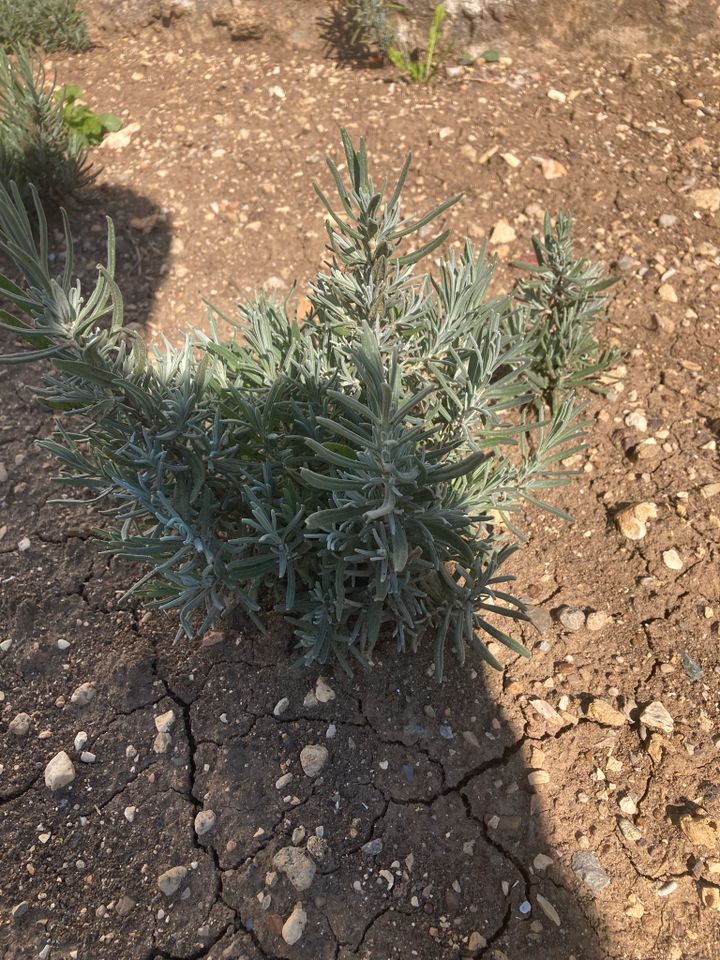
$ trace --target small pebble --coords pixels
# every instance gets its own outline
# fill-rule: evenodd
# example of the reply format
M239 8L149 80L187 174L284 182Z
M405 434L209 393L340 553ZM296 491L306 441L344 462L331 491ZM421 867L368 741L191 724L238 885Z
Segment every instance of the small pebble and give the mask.
M674 728L674 721L664 706L660 701L652 701L641 713L639 718L641 723L651 730L657 730L669 734L673 732Z
M176 716L174 711L171 709L166 712L155 717L154 721L156 729L160 734L168 734L172 728L176 720Z
M288 708L290 703L289 698L283 696L276 704L273 710L273 715L277 718L281 716Z
M29 908L29 904L27 900L23 900L11 909L11 916L13 920L18 920L24 916L28 912Z
M8 732L17 737L22 738L28 734L31 726L31 718L27 713L21 712L16 715L10 722L8 726Z
M173 896L179 889L188 873L187 867L182 866L175 866L162 873L158 878L157 885L161 892L167 897Z
M584 612L580 609L568 606L562 606L558 613L558 619L565 629L570 632L576 632L580 630L585 626L586 618Z
M76 705L82 707L88 705L96 697L96 689L90 682L85 682L76 688L71 695L71 702Z
M329 754L327 748L322 745L315 744L305 746L300 753L300 763L305 774L309 777L313 778L317 776L325 766L327 762Z
M703 670L700 664L695 660L684 650L680 650L679 655L683 670L685 673L691 680L696 681L700 679L703 674Z
M495 226L490 237L490 245L496 245L505 244L513 242L516 238L516 232L506 219L500 219Z
M323 677L319 677L316 683L315 692L315 697L319 703L326 703L336 699L336 695L334 691Z
M275 855L272 862L275 869L285 874L290 882L297 891L302 892L310 887L316 874L316 866L314 860L303 850L297 847L288 846L279 850Z
M591 720L602 725L614 727L623 727L628 721L624 714L605 701L600 699L594 699L589 704L586 711L586 717Z
M383 848L383 842L381 838L376 838L365 843L361 848L362 853L368 856L376 856L382 852Z
M700 890L701 901L706 908L720 912L720 887L709 884L703 884Z
M527 777L528 783L532 786L536 786L546 784L550 782L550 774L544 770L534 770L529 773Z
M216 814L210 809L205 809L198 812L195 818L194 823L195 832L199 837L207 833L213 829L216 823Z
M677 890L678 885L676 881L673 880L663 884L657 888L656 892L658 896L663 897L669 896Z
M561 919L556 909L552 903L540 893L536 893L536 900L546 917L552 921L557 927L561 927Z
M44 775L46 786L52 791L57 791L72 783L76 775L74 766L68 754L64 751L59 751L49 762L45 768Z
M667 568L674 571L678 571L682 569L684 565L683 561L675 548L672 548L663 552L662 555L663 562Z
M301 902L295 904L292 912L283 925L282 930L282 936L284 941L291 946L298 942L301 938L304 932L307 922L307 915Z
M306 846L307 851L315 861L323 861L327 856L329 851L328 842L323 838L316 835L311 835L308 840Z
M485 948L487 945L487 940L477 931L473 931L468 938L468 950L473 953Z
M595 892L602 892L610 883L610 878L599 862L596 856L588 851L581 851L573 854L571 860L571 867L576 876Z
M587 618L586 625L591 632L597 632L605 628L608 624L612 622L612 617L607 612L601 611L590 612Z
M636 842L642 838L642 835L639 829L630 821L621 817L618 821L619 828L625 838L634 842Z

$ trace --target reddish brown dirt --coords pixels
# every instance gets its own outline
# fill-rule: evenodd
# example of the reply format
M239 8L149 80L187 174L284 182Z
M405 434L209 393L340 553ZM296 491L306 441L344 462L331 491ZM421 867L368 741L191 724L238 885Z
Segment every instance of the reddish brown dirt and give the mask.
M222 642L199 649L172 644L175 622L116 605L134 572L99 559L89 538L97 518L51 502L53 466L32 440L51 431L51 419L30 397L38 371L0 369L0 564L0 641L13 641L0 658L0 954L4 959L41 956L123 960L278 957L329 960L450 957L675 960L719 957L720 914L702 903L720 883L719 553L720 495L705 496L718 478L718 214L698 208L693 191L717 186L719 59L697 52L624 61L534 60L530 53L426 88L409 88L385 71L339 69L330 58L249 44L179 47L175 33L161 31L55 62L62 80L80 82L92 104L140 125L127 149L100 151L99 191L72 212L86 263L100 259L104 212L116 217L121 241L120 277L131 321L143 325L150 339L203 321L203 296L226 311L260 283L276 290L312 275L323 256L322 216L309 180L327 181L322 157L338 151L338 125L366 134L378 172L397 173L408 148L416 155L405 204L415 212L459 191L466 199L446 216L456 242L488 234L501 215L513 223L518 239L498 252L504 260L526 254L542 207L574 213L579 246L620 273L605 334L626 352L624 379L608 398L589 407L596 422L578 482L555 498L577 518L570 526L538 514L527 517L528 542L513 565L540 629L520 632L535 654L529 663L505 655L506 673L452 668L442 688L428 676L426 656L401 661L389 650L371 674L350 681L325 672L337 698L317 706L303 705L318 673L293 674L290 637L277 624L265 640L241 624L228 627ZM271 862L300 826L328 841L311 888L298 894ZM652 500L659 510L642 541L625 540L613 520L619 506ZM59 795L44 787L43 767L59 749L71 753L78 778ZM603 629L568 632L552 615L564 604L609 615ZM653 700L661 701L674 719L674 732L651 738L638 715ZM594 854L610 881L596 893L571 868L580 853ZM327 744L330 761L316 780L303 775L298 752L310 743ZM300 899L309 919L303 938L290 948L279 935L282 924ZM626 716L616 729L585 716L593 698L603 698ZM154 717L171 709L176 715L167 752L156 754ZM157 876L175 865L189 870L175 897L158 890ZM216 828L197 838L192 821L202 807L216 812ZM83 681L96 685L96 698L82 709L69 701ZM559 160L568 174L545 181L537 157ZM13 736L7 726L23 710L32 720L26 737ZM82 729L96 762L82 763L72 743ZM662 554L674 547L683 569L668 569ZM375 857L360 849L371 838L384 841ZM632 412L645 414L647 432L626 421ZM528 773L546 770L549 782L530 786ZM279 719L272 709L285 696L291 703ZM11 909L25 900L29 911L12 920ZM680 829L689 813L704 829ZM287 771L294 779L279 791L274 782ZM548 98L550 88L567 94L564 104ZM662 213L676 216L673 226L658 227Z

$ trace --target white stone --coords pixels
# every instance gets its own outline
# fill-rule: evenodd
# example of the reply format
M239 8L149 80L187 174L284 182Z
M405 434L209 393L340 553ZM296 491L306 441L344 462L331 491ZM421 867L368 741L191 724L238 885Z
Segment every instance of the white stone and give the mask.
M697 208L702 210L706 210L713 213L720 211L720 188L697 189L690 194L691 198Z
M283 925L282 930L282 936L284 941L289 945L293 945L301 939L307 923L307 915L303 908L302 903L296 903L292 912Z
M106 135L101 144L101 148L106 149L120 151L127 149L136 133L140 131L140 124L136 122L132 122L118 131L112 132Z
M71 702L76 705L82 707L88 705L96 697L96 689L90 682L84 682L75 689L71 695Z
M213 829L216 823L216 814L210 809L206 809L198 812L194 821L195 832L199 837L207 833Z
M639 718L641 723L650 729L657 730L669 734L673 732L674 728L674 720L660 701L652 701L642 712Z
M46 785L50 790L55 791L62 789L73 781L76 775L74 766L71 759L65 751L61 751L50 760L45 769L44 776Z
M169 733L175 722L176 718L175 712L171 709L166 712L155 717L155 726L159 734L160 733Z
M334 691L323 677L319 677L316 683L315 692L315 696L319 703L326 703L336 699L336 695Z
M169 733L165 732L158 732L153 743L153 749L155 753L162 754L166 752L171 743L171 737Z
M684 565L683 561L676 549L672 548L671 549L664 551L662 555L664 565L669 569L676 571L678 571L682 569Z
M281 716L285 712L289 706L289 699L286 697L282 697L276 704L273 710L273 714L276 718Z
M513 242L516 238L516 232L506 219L500 219L495 226L490 237L490 243L494 245L505 244Z

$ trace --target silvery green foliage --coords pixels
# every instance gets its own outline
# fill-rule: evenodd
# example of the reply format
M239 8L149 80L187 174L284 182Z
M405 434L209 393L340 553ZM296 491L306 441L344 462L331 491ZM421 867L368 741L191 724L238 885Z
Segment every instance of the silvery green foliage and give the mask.
M518 284L515 293L520 308L507 314L507 329L510 334L525 340L531 360L528 374L535 390L551 403L567 395L568 391L584 388L596 391L600 389L598 377L619 360L620 355L615 349L602 350L594 336L595 325L604 316L606 307L605 290L617 281L613 278L605 278L600 267L573 256L572 223L567 215L560 213L554 225L546 214L542 237L533 237L536 265L516 263L529 276Z
M0 47L14 48L20 45L28 47L39 47L46 51L67 50L74 52L84 51L91 46L84 15L77 7L76 0L0 0Z
M397 4L388 3L383 0L343 0L340 8L348 26L351 42L386 55L388 50L397 46L397 31L392 18L393 12L398 9Z
M15 182L29 200L29 185L33 184L44 200L58 202L91 181L86 148L68 129L64 121L63 104L54 95L54 87L47 84L41 62L20 48L10 57L0 48L0 183Z
M211 312L210 334L194 332L179 350L169 346L148 356L141 338L123 327L122 297L113 280L113 231L110 223L108 264L87 299L73 277L71 241L64 274L57 278L50 263L41 209L37 241L16 190L0 199L0 246L26 278L22 288L2 279L3 296L17 307L18 316L3 315L3 326L29 342L34 349L1 358L5 363L52 361L39 396L61 414L54 438L41 443L62 464L62 484L90 490L107 515L106 552L145 564L148 573L130 589L164 610L179 609L181 633L199 635L231 608L240 607L259 623L270 607L281 612L293 626L303 661L368 662L380 638L406 651L433 649L439 678L448 648L463 662L468 648L499 667L481 638L491 637L522 655L525 649L496 625L504 618L526 619L520 602L507 591L503 563L515 548L499 521L525 502L542 505L544 490L569 480L559 461L577 450L583 425L571 395L558 403L547 421L525 420L530 408L528 343L507 331L512 301L487 296L494 267L467 244L460 255L441 260L432 276L416 267L446 239L446 232L423 244L418 234L454 201L413 222L401 217L400 197L410 158L393 190L372 184L363 141L357 151L344 133L346 177L329 161L340 201L334 205L318 190L327 211L329 262L310 286L311 313L300 323L290 305L259 296L239 308L235 339L221 340Z

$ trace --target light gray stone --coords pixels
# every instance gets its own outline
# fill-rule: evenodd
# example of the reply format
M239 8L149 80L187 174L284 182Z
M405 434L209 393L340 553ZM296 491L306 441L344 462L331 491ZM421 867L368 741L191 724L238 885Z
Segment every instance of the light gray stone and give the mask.
M593 892L598 893L605 889L610 883L610 878L594 854L587 851L580 851L573 854L571 861L571 867L576 876L588 886Z

